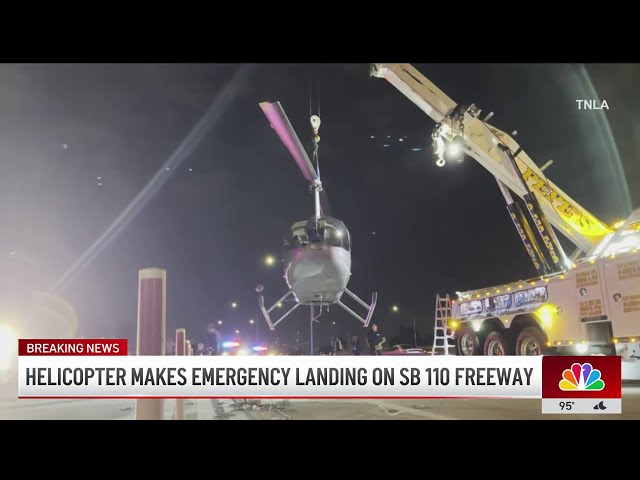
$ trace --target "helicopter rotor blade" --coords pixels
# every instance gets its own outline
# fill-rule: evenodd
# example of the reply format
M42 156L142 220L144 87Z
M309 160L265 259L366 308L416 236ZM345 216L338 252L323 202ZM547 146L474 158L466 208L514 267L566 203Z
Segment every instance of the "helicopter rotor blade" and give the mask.
M272 127L295 160L302 173L307 180L311 182L318 180L317 174L307 154L286 115L280 103L281 102L261 102L260 106L263 111L270 122Z

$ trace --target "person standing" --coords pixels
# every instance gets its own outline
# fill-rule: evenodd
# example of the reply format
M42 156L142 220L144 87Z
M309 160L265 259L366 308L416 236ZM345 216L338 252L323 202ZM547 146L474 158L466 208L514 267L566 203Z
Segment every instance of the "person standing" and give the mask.
M383 344L386 342L386 338L379 332L377 324L372 324L368 336L368 342L370 350L371 355L375 355L377 356L382 355Z
M205 355L220 355L220 333L215 327L215 323L208 323L207 330L205 338Z
M351 347L352 355L361 355L361 344L360 340L358 336L353 336L351 342Z

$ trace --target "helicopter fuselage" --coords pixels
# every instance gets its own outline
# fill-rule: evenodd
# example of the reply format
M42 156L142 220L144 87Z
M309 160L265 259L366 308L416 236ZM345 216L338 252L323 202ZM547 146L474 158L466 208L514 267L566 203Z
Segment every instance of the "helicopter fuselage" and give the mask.
M350 252L341 247L329 245L324 242L318 242L290 250L285 256L285 277L286 281L299 303L311 305L328 305L336 303L342 296L349 280L351 273L351 256Z
M284 246L284 274L287 284L299 303L309 305L330 305L339 301L346 287L351 274L350 235L344 223L337 219L325 216L298 222L293 224L285 239Z

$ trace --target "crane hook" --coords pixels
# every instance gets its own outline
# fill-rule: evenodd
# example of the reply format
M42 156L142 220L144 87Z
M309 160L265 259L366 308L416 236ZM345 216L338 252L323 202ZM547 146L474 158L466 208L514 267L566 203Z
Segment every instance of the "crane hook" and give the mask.
M320 141L320 137L318 134L319 129L321 122L320 117L316 115L312 115L310 119L311 124L315 138L315 143L317 143Z

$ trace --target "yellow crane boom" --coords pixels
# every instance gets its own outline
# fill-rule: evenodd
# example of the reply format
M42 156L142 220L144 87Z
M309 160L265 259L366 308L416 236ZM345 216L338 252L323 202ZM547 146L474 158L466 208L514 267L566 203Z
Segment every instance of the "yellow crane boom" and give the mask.
M480 111L474 104L465 108L461 107L414 67L410 64L400 64L383 63L371 65L371 75L388 81L435 121L437 125L434 136L449 142L460 139L464 153L472 157L491 173L497 180L523 199L528 192L522 181L523 178L529 190L534 193L548 221L583 252L589 254L594 251L603 240L615 232L614 231L570 197L546 177L542 171L511 136L486 122L491 114L483 120L479 119ZM519 172L516 172L512 162L503 150L504 145L511 151Z

